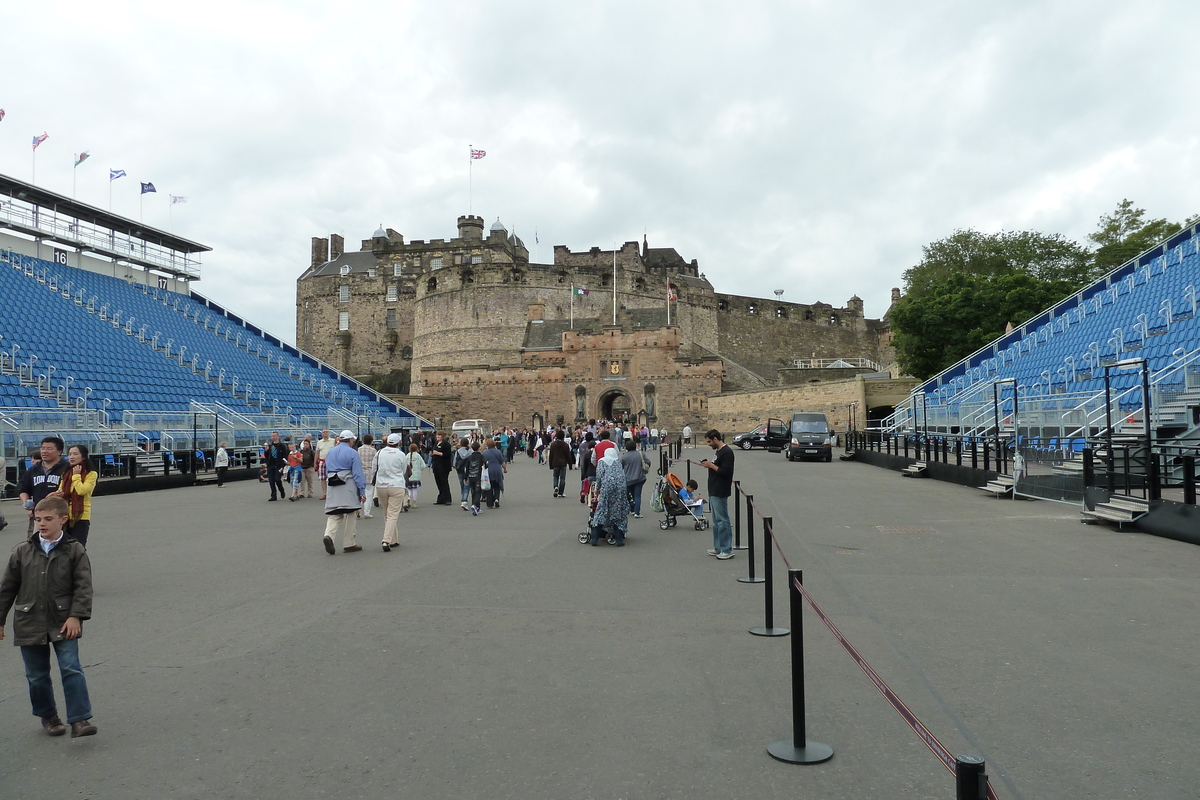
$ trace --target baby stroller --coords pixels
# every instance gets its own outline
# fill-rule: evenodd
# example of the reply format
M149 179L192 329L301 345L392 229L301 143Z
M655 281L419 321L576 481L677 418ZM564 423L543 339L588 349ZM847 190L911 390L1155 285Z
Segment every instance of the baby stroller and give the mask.
M688 516L694 519L695 530L706 530L710 522L704 516L704 501L702 500L694 504L685 503L680 496L683 485L679 477L672 473L668 473L657 482L653 500L654 510L663 512L666 516L659 524L660 529L666 530L677 525L677 517Z
M594 479L586 479L584 493L589 511L587 526L583 531L578 534L578 540L582 545L590 542L594 519L594 514L598 503L599 491L599 485ZM618 542L614 535L608 534L605 539L608 545L614 545Z

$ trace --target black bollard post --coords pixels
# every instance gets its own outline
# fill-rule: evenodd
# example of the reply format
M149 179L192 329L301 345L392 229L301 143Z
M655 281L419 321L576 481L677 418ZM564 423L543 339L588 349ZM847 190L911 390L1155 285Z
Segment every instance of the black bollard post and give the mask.
M741 542L741 496L740 481L733 481L733 487L732 497L734 501L734 539L733 550L746 550L747 548Z
M685 461L686 471L686 478L685 483L692 480L691 467L691 462L690 458Z
M773 517L764 517L763 530L764 556L764 601L765 621L764 625L750 628L749 633L759 636L770 637L778 637L788 635L790 629L774 627L773 617Z
M828 745L807 740L805 720L804 662L802 617L803 597L798 587L802 585L802 570L790 569L788 574L791 620L793 634L791 639L793 728L791 737L774 741L768 745L768 753L778 760L794 764L814 764L830 760L834 750Z
M988 787L988 777L984 771L985 767L984 759L973 755L958 755L956 759L956 800L986 800Z
M754 559L755 554L754 531L753 495L746 494L746 507L748 563L748 576L737 578L739 582L755 584L764 582L764 578L755 576Z
M1184 496L1184 500L1185 504L1196 505L1195 463L1195 456L1184 456L1182 459L1182 464Z

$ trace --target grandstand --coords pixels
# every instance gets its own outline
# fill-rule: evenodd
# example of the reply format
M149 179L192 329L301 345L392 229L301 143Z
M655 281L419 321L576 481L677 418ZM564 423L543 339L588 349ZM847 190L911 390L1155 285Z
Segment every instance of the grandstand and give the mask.
M1112 471L1112 454L1122 448L1136 463L1132 471L1146 478L1156 461L1166 478L1180 478L1182 456L1195 457L1200 438L1200 225L1181 231L918 386L885 427L885 431L906 437L953 439L960 444L986 440L1023 457L1030 466L1047 465L1054 489L1044 497L1080 501L1084 494L1079 462L1085 449L1097 453ZM1032 467L1024 478L1025 493L1039 497L1039 471ZM1063 475L1077 475L1077 484L1064 493ZM1147 480L1134 481L1145 489Z
M0 324L0 419L3 453L12 463L49 431L89 445L101 464L118 465L117 454L212 450L220 439L247 449L265 440L272 429L298 434L330 427L380 431L431 427L428 422L341 372L264 331L190 289L190 281L200 277L196 254L208 248L0 175L0 226L24 237L0 232L0 294L7 310ZM143 456L145 468L162 462L156 457ZM74 253L44 244L71 244Z

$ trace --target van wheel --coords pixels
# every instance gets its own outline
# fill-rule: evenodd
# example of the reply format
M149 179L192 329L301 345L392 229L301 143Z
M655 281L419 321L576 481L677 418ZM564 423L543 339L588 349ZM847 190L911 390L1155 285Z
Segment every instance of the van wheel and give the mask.
M826 456L824 460L829 464L832 460L832 451L830 451Z

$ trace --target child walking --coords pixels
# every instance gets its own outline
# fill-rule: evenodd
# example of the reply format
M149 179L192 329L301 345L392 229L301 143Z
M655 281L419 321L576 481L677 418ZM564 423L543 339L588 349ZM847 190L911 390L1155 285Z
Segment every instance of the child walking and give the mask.
M52 645L58 662L69 725L72 738L96 734L87 687L79 658L78 641L82 634L82 621L91 617L92 589L90 562L85 547L62 530L69 517L69 507L63 498L51 496L39 501L33 510L37 533L15 547L0 583L0 641L5 637L4 622L15 603L17 610L13 625L13 642L21 648L33 711L49 736L62 736L67 730L57 711L50 673L50 650Z

